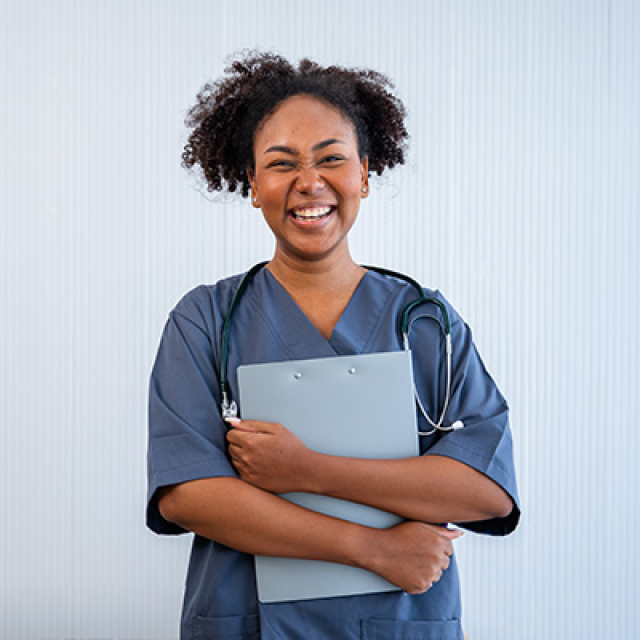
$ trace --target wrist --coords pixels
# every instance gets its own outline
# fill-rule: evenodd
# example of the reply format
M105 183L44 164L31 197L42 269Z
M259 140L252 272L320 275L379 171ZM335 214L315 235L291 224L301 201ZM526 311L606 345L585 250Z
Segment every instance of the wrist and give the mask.
M304 455L300 457L298 476L300 480L300 491L316 494L325 494L323 479L325 475L325 471L323 471L323 462L327 456L307 448Z
M377 574L378 562L377 560L380 556L384 534L384 529L379 529L362 525L356 525L351 535L343 539L343 547L348 557L348 563L353 566L371 571Z

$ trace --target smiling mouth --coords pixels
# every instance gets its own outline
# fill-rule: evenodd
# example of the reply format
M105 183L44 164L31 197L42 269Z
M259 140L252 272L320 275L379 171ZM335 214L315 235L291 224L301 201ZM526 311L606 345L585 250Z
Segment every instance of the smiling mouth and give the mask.
M324 206L322 207L312 207L290 210L290 214L295 220L306 222L313 222L324 218L330 215L335 208L331 206Z

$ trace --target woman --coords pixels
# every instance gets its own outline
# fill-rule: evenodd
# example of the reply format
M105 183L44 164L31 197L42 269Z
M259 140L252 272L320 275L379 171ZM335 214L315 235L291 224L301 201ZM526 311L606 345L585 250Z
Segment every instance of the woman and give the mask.
M242 275L188 293L169 316L151 379L148 525L158 533L195 532L186 588L181 628L182 638L461 638L459 584L451 542L460 534L437 523L454 522L481 533L504 534L514 529L519 516L506 403L482 365L467 327L448 304L453 341L452 394L444 424L461 419L465 428L421 437L421 457L394 460L353 459L319 455L308 449L284 425L231 418L227 429L220 412L220 330ZM235 372L240 364L400 350L402 346L397 330L397 316L417 295L404 281L364 269L352 260L347 240L363 198L368 197L370 172L379 173L404 161L404 110L384 77L374 72L321 67L304 60L297 69L278 56L253 54L234 62L221 82L204 87L186 122L193 129L183 156L186 167L200 166L210 190L241 191L263 215L275 238L275 256L253 277L236 309L229 339L229 386L237 398ZM397 586L399 590L364 595L266 604L257 602L253 554L324 560L365 568ZM370 528L306 510L276 495L290 490L318 493L366 504L401 516L406 521L387 530ZM440 330L435 322L415 323L411 336L416 383L430 416L438 412L443 366ZM422 431L429 427L419 415Z

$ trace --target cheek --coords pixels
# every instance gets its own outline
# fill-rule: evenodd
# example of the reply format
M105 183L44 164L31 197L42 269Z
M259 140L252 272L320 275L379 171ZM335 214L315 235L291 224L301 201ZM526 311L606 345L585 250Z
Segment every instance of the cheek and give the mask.
M338 173L331 174L327 174L325 178L326 183L344 199L359 196L361 185L361 172L351 167L349 169Z
M287 188L285 181L276 179L271 177L268 179L264 179L257 181L257 186L261 201L262 203L271 202L275 202L282 199L286 194Z
M358 172L358 174L353 174L344 180L342 186L343 193L350 196L354 198L360 198L362 183L361 176Z

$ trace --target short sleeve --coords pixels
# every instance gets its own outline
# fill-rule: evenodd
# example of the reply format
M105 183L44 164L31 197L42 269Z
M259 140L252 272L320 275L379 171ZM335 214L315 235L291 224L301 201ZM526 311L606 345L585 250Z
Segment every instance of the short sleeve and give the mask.
M187 295L170 315L164 330L150 380L149 401L148 479L147 526L157 533L175 534L184 532L180 527L165 520L158 510L156 493L159 488L201 478L236 475L225 453L225 430L219 412L218 374L214 364L214 351L211 338L211 318L208 326L202 310L205 304L198 304L197 295Z
M489 477L506 491L515 503L512 511L507 517L469 523L460 523L464 527L475 532L496 535L506 535L514 530L519 520L520 511L514 463L512 438L509 420L509 409L507 403L487 371L473 342L471 330L460 318L454 310L450 309L452 346L452 380L451 397L445 424L461 420L464 425L462 429L446 432L426 451L426 455L438 455L452 458L462 462Z

